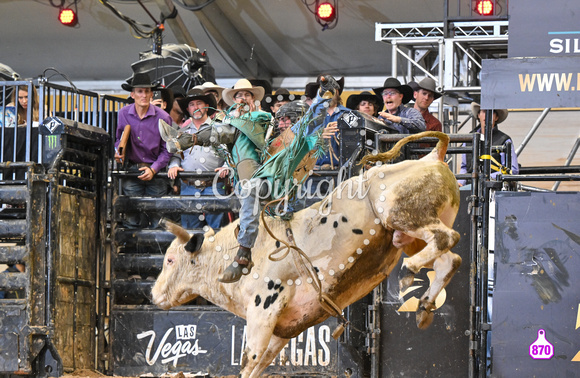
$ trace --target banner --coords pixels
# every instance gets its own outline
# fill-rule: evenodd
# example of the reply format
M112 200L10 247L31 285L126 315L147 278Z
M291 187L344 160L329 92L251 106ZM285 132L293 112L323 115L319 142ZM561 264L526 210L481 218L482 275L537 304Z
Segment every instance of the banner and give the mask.
M548 1L540 0L509 0L510 9L508 49L508 57L547 57L580 55L580 0L554 0Z
M481 103L482 109L531 108L545 108L580 107L580 56L575 57L529 58L516 58L483 60L481 75Z

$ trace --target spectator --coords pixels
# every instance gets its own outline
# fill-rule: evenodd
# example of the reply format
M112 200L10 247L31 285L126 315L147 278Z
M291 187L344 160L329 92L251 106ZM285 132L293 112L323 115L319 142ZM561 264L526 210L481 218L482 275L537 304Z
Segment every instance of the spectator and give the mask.
M296 123L308 110L309 106L304 102L299 100L296 100L283 105L278 110L275 117L277 122L277 133L274 135L278 135Z
M514 175L519 173L519 167L517 157L512 139L506 134L500 131L497 126L505 120L509 113L507 109L497 109L493 111L492 128L492 146L502 146L509 142L511 143L511 161L507 162L506 152L494 152L492 148L491 159L492 169L491 178L495 179L500 172L497 166L499 163L503 167L508 167ZM471 109L473 116L478 118L479 124L472 132L479 132L485 135L486 111L480 108L478 103L472 102ZM473 173L473 163L471 154L464 154L462 157L462 162L460 170L460 174ZM458 180L460 186L464 186L467 180ZM463 146L470 146L470 143ZM495 170L492 166L496 166Z
M147 73L136 73L128 82L122 84L122 88L129 91L134 103L121 108L118 113L118 120L116 133L115 154L115 160L119 163L125 164L128 172L142 172L137 178L127 177L122 180L122 191L125 196L145 196L160 197L167 194L168 184L167 179L156 177L156 174L167 166L171 156L167 150L165 142L161 138L158 127L159 119L171 125L173 120L165 111L155 106L151 106L151 101L153 94L153 90L157 89L157 85L152 83ZM126 227L145 227L149 225L155 228L158 224L159 216L148 217L144 212L139 213L126 213L125 223ZM118 152L117 148L126 125L130 126L129 142L126 151L126 161L121 161L122 157Z
M180 91L174 91L173 100L173 104L168 112L173 121L174 125L173 125L177 130L181 127L184 121L185 117L184 112L178 102L186 96Z
M181 178L181 194L193 196L215 196L216 192L225 196L224 178L228 175L228 169L224 167L225 160L216 153L212 147L195 145L184 151L182 159L177 154L170 160L168 175L169 179L176 179L179 172L214 171L219 172L220 180L202 180L187 178ZM210 128L210 116L216 112L216 100L213 95L204 93L201 89L194 88L188 92L187 97L179 100L179 104L185 114L189 116L183 127L188 128L187 132L191 134L196 133L203 128ZM202 228L206 224L214 229L221 228L224 213L207 213L204 215L181 214L181 225L186 228Z
M344 88L344 77L336 81L338 82L339 88L334 94L332 99L329 104L326 112L326 116L321 127L326 128L322 138L328 139L328 152L317 160L315 168L324 170L333 169L339 169L339 140L336 134L338 130L337 121L343 114L351 110L342 105L341 95ZM320 81L320 77L325 75L320 75L317 81L318 83ZM318 92L318 87L316 89Z
M309 106L312 104L313 100L316 96L317 95L317 91L319 87L318 83L314 82L310 82L306 84L304 94L301 99Z
M377 117L379 111L383 109L384 104L383 100L379 96L374 94L367 91L363 91L363 92L349 96L346 103L346 107L350 109L356 110L369 115L373 117Z
M276 113L281 106L290 102L294 100L295 96L288 91L287 89L283 88L278 88L274 94L267 94L262 102L263 104L263 110L270 113L275 117Z
M224 88L215 84L211 82L206 82L202 84L194 87L194 89L201 89L206 94L211 94L215 97L217 105L216 106L217 112L213 113L210 118L214 119L219 116L221 111L226 110L227 106L223 100L222 95Z
M408 84L410 85L414 91L414 100L415 98L414 108L418 110L424 118L426 125L426 131L442 131L442 124L438 119L429 112L429 108L433 101L441 97L441 93L437 92L435 82L431 77L426 77L418 83L412 82Z
M35 87L33 86L32 94L29 95L28 86L24 85L18 86L18 91L13 91L11 103L7 106L15 106L17 103L17 124L20 126L27 124L27 115L29 102L29 98L32 102L32 122L39 122L39 109L38 94Z
M171 88L166 88L162 87L155 91L152 100L152 104L159 107L164 110L169 114L174 102L174 97L173 92Z
M377 94L381 94L385 105L385 111L380 111L379 116L386 124L392 127L402 134L412 134L425 131L426 127L425 122L419 111L413 108L408 108L402 105L408 103L413 97L413 91L410 86L401 84L398 79L390 77L385 80L383 87L372 89Z

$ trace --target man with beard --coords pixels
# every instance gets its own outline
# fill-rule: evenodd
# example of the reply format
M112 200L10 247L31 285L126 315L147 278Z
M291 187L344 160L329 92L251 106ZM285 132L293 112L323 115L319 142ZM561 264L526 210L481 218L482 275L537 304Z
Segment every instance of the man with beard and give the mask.
M392 77L385 80L383 87L372 89L377 94L381 94L385 105L385 111L379 112L379 119L383 120L388 125L394 128L401 134L414 134L426 130L426 125L423 117L419 111L413 108L406 107L402 104L407 104L413 97L413 90L410 86L401 84L398 79Z
M201 180L185 178L181 178L181 194L195 196L215 196L216 194L225 195L225 189L224 178L228 175L228 170L224 165L225 159L219 156L212 147L192 146L183 152L183 155L179 154L174 155L169 164L168 177L175 180L179 172L216 171L219 175L219 180ZM183 123L183 128L187 128L186 132L190 134L197 133L201 129L210 127L210 116L216 112L216 98L210 94L204 94L203 90L194 88L187 93L187 97L178 100L179 105L184 113L191 117ZM181 225L186 228L202 228L206 224L215 229L221 228L224 213L208 213L204 215L181 214Z

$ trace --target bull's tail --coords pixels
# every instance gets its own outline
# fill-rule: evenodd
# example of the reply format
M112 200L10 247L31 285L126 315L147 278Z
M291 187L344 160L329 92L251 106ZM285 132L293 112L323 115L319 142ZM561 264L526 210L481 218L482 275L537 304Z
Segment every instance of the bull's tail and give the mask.
M435 155L436 159L440 161L444 161L445 156L450 139L448 135L442 132L434 131L427 131L411 135L402 139L398 142L395 145L392 149L386 152L374 155L370 154L367 155L362 158L360 164L374 163L379 161L382 162L387 162L399 156L401 148L406 144L425 137L435 137L439 139L438 143L433 150L428 156Z

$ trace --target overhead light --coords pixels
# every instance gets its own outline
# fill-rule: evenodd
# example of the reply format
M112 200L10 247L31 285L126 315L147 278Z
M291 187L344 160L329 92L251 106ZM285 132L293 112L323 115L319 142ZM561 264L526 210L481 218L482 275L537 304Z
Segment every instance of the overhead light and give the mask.
M60 10L58 18L61 23L63 25L72 27L78 24L78 18L76 12L70 8L64 8Z
M322 21L330 23L331 22L336 18L336 10L334 6L334 5L328 2L318 3L316 10L316 13L317 17L321 19Z
M475 3L475 9L476 13L482 16L490 16L494 14L494 0L476 0Z

